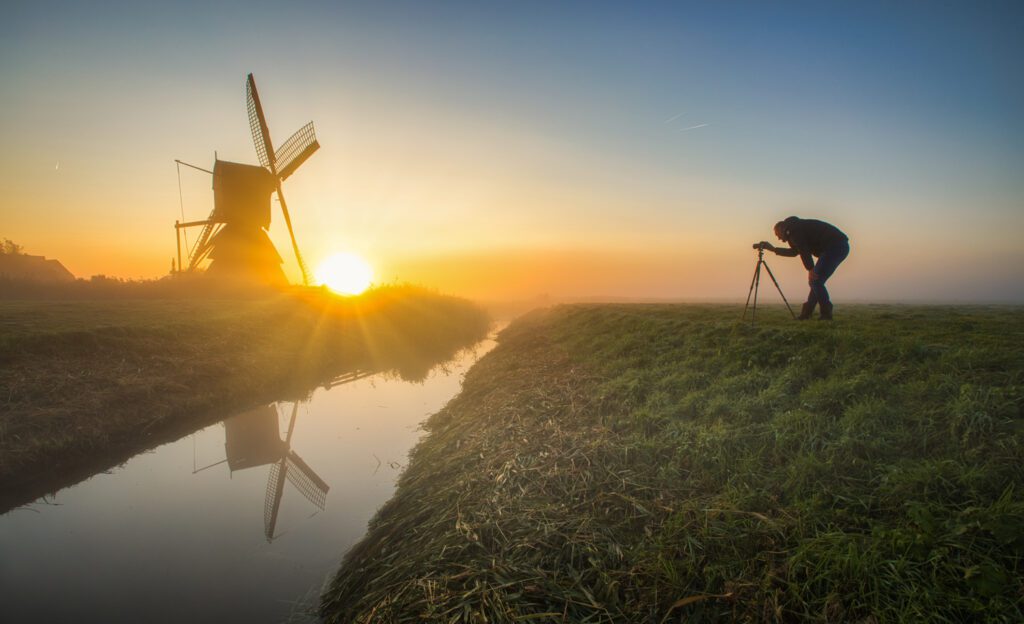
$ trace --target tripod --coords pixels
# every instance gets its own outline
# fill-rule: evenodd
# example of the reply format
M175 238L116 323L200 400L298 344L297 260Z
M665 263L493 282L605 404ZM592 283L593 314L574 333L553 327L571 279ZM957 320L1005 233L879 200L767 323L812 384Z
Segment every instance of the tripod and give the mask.
M743 321L746 317L747 309L751 308L751 325L755 325L756 317L757 301L761 270L762 265L766 269L771 279L794 319L796 316L787 300L771 270L767 264L763 257L765 248L763 242L753 245L758 251L758 257L748 296L743 315ZM753 295L753 307L750 306L751 294Z

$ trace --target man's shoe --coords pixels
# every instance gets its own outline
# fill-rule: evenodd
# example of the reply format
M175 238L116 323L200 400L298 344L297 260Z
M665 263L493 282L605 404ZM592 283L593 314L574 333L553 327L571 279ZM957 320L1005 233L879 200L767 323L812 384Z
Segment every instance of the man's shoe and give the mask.
M797 318L797 320L807 320L811 318L815 307L815 303L805 302L802 306L800 315Z
M833 304L829 303L822 303L820 306L820 313L819 320L828 321L833 320Z

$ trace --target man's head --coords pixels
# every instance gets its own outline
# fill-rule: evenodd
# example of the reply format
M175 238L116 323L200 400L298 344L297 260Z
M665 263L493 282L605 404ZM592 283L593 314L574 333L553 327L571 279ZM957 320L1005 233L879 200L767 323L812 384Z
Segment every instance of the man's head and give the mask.
M777 238L784 242L788 242L789 238L790 227L800 219L794 215L784 220L776 223L773 229Z

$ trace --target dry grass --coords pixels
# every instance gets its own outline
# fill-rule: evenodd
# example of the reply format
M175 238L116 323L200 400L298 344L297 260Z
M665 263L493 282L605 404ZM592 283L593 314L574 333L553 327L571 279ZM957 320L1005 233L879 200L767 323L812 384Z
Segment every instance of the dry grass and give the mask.
M1024 317L1019 309L845 308L840 322L798 324L770 312L757 329L737 323L734 309L704 306L571 306L528 316L502 333L499 346L469 371L461 394L427 423L429 434L415 450L395 496L376 516L365 539L352 549L322 601L321 614L329 622L957 621L1019 621L1024 615L1024 493L1022 489L1024 377Z

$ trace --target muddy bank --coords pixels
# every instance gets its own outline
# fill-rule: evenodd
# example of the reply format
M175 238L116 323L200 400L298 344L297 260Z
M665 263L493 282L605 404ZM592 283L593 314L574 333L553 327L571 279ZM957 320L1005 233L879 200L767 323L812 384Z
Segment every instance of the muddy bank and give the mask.
M239 410L285 398L302 398L317 386L350 372L393 371L406 379L420 379L435 364L485 336L489 322L485 314L470 302L410 287L388 287L357 298L341 299L317 293L260 300L181 302L6 302L0 305L0 465L0 510L6 510L118 464L136 453L184 435Z
M792 322L779 310L768 310L757 329L737 322L738 309L712 306L565 306L519 319L500 336L499 345L468 373L461 394L426 423L428 434L414 451L394 498L377 514L365 539L352 549L322 600L321 614L328 622L541 622L768 621L1019 620L1022 613L1024 494L1019 486L1024 449L1024 316L1019 308L955 308L847 307L836 324Z

